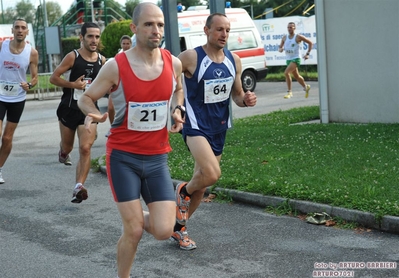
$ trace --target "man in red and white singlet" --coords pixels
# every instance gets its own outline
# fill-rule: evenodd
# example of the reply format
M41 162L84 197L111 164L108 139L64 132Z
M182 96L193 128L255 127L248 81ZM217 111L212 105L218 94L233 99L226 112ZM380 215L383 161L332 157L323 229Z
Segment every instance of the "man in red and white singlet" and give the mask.
M112 60L106 63L95 80L78 101L79 108L87 115L85 122L88 132L92 122L105 122L109 113L101 114L94 103L109 92L115 108L115 118L112 124L107 143L106 160L107 173L112 193L122 219L123 231L117 246L117 257L118 277L123 278L129 277L131 268L143 230L149 232L158 240L170 239L175 221L175 201L173 185L167 163L167 155L170 151L168 123L170 119L172 98L174 107L178 105L179 109L174 109L172 115L174 123L170 128L170 132L178 132L182 129L184 113L180 109L184 101L181 79L182 66L180 61L166 50L159 48L164 32L164 17L160 8L154 4L146 2L137 5L133 13L133 21L130 26L132 32L136 34L137 42L135 47L119 54ZM140 200L140 195L146 203L149 211L143 211Z

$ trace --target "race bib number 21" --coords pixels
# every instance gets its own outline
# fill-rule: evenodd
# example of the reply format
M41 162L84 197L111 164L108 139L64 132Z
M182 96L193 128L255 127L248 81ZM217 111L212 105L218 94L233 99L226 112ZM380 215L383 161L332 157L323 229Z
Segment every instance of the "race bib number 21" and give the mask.
M129 102L128 115L128 129L138 131L156 131L161 129L165 127L167 122L169 105L168 101L157 101L155 102Z

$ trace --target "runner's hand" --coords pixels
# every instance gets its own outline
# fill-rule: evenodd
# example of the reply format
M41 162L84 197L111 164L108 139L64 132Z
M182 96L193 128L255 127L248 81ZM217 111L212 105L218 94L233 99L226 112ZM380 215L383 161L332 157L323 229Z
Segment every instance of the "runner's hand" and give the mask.
M86 75L82 75L73 82L74 84L73 88L76 89L80 90L84 90L86 87L86 81L84 80L85 76Z
M91 133L90 127L92 123L100 123L106 121L106 120L108 117L108 112L105 113L101 115L102 114L98 114L90 113L85 117L84 126L85 124L85 129L88 130L89 133Z

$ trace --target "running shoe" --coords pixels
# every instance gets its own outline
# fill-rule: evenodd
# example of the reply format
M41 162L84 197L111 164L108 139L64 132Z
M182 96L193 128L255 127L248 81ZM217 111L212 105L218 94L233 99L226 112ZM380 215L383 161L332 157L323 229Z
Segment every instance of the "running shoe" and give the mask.
M61 148L58 155L59 155L59 161L60 163L64 163L65 165L70 166L72 165L72 163L70 159L70 155L68 154L66 154L62 153Z
M0 184L6 183L5 182L5 181L2 176L2 170L0 170Z
M293 95L291 91L288 91L286 95L284 97L285 99L289 99L289 98L293 97Z
M74 189L73 193L73 197L71 201L73 203L80 203L88 198L88 194L87 189L82 185L80 185Z
M171 239L177 243L181 249L186 250L192 250L197 248L197 247L194 241L190 238L189 237L185 227L183 227L180 231L176 231L172 234Z
M191 198L182 194L181 191L182 188L187 185L187 182L183 182L177 185L175 195L176 193L176 221L181 225L186 225L186 222L188 218L190 201L191 201Z
M310 85L306 85L304 91L305 89L305 98L308 98L310 89Z

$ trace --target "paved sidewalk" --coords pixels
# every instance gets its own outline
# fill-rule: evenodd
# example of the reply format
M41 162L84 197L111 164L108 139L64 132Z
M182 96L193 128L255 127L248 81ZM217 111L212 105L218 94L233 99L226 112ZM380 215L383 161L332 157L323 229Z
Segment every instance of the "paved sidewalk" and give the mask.
M75 184L76 164L78 160L78 150L77 141L71 154L72 168L58 162L59 132L56 110L59 103L59 97L42 101L28 101L15 135L13 150L3 170L4 184L0 185L0 278L116 278L116 245L121 233L121 222L106 175L91 170L85 185L89 193L89 198L80 204L71 203L72 191ZM204 202L189 221L187 226L189 234L197 244L197 250L185 251L169 240L157 241L147 233L143 234L131 273L132 277L161 278L276 278L335 277L339 274L359 278L384 278L399 277L399 248L397 235L375 229L365 230L340 229L307 223L299 218L264 212L265 204L278 204L285 199L231 191L234 203ZM313 83L310 98L305 100L298 87L292 99L284 100L285 83L261 83L256 90L259 102L257 109L241 109L240 112L262 113L294 106L314 105L318 103L317 84ZM105 153L106 135L109 130L109 122L98 125L98 137L92 148L92 158L100 157ZM107 100L103 98L99 103L100 108L106 108ZM301 202L309 208L320 205Z

